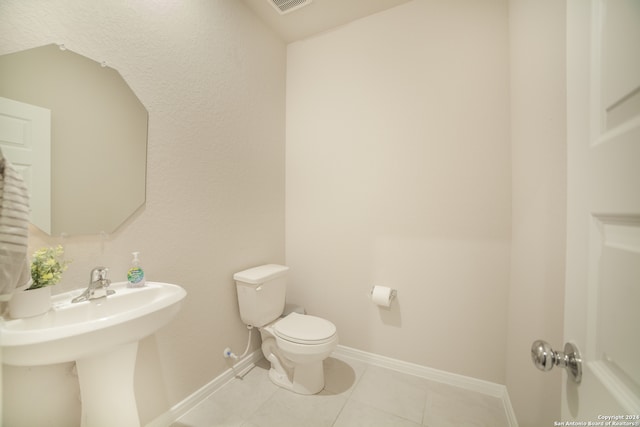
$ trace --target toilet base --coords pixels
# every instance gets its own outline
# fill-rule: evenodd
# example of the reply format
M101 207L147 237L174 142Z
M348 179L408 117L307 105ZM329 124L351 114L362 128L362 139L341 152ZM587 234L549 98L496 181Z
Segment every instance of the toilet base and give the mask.
M292 382L286 374L279 373L273 366L269 372L269 379L275 384L281 387L292 391L299 394L310 395L318 393L324 389L325 382L324 377L323 362L319 361L306 364L302 364L296 365L293 371L293 380Z

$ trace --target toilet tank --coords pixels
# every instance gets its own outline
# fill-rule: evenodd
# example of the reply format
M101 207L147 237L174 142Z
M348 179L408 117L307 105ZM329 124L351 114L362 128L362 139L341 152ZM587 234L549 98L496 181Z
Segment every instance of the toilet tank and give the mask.
M261 327L278 318L283 312L285 306L286 290L286 274L290 267L274 264L268 264L235 273L233 277L236 284L240 316L244 324Z

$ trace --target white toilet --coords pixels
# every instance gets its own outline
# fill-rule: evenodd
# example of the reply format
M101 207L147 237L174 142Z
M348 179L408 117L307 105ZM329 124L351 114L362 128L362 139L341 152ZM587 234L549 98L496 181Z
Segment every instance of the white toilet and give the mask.
M316 394L324 388L323 360L327 358L338 344L338 336L335 325L329 321L318 317L293 312L281 318L285 306L286 286L286 275L289 268L281 265L270 264L253 268L234 274L237 290L240 314L242 320L245 324L260 328L262 340L262 348L265 358L271 362L269 377L277 385L301 394Z

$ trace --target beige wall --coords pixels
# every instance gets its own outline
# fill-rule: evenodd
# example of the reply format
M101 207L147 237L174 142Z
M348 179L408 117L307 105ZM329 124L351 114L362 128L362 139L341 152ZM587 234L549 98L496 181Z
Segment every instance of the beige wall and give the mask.
M102 243L99 236L66 238L64 243L73 262L56 292L86 286L90 268L102 264L109 266L112 280L124 280L133 250L139 250L148 279L182 284L189 294L178 317L167 327L141 343L137 367L136 388L141 417L144 423L164 412L227 369L222 353L227 345L242 352L248 332L239 318L232 272L265 262L284 262L284 170L285 47L241 2L233 0L155 1L3 0L0 4L0 54L52 43L64 43L69 49L117 68L149 111L149 132L146 206ZM78 416L77 383L68 365L32 370L9 368L4 370L4 406L5 426L17 418L25 425L70 426ZM30 250L46 243L61 242L33 233ZM55 378L55 394L44 385L51 378ZM39 411L32 411L35 400Z
M560 396L563 373L559 368L545 374L535 369L529 357L532 341L543 338L559 349L563 346L563 327L566 195L565 38L565 2L553 0L510 0L511 111L513 182L512 254L507 345L506 384L521 427L535 427L549 425L560 419Z
M506 319L509 270L511 190L510 183L508 30L506 1L457 0L453 1L414 1L287 47L286 258L291 270L290 301L304 305L310 313L328 318L336 324L343 345L439 369L501 383L505 380ZM369 288L376 283L398 289L398 297L390 311L381 310L368 299Z

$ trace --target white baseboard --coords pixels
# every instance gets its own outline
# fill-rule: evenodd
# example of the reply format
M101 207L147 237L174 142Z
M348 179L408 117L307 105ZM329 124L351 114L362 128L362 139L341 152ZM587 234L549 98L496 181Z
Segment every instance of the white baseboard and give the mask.
M424 366L402 361L340 345L332 353L338 357L345 358L397 371L403 373L423 378L494 397L501 399L510 427L519 427L509 398L506 386L499 384L475 378L461 375Z
M393 370L415 376L488 395L495 397L502 397L504 392L505 386L495 383L444 371L375 354L339 345L332 354L343 357Z
M209 396L235 378L236 375L247 371L263 358L262 350L258 349L234 365L234 369L229 368L220 375L193 393L182 401L175 405L168 411L145 425L145 427L166 427L177 421L181 417L200 403L208 398Z
M499 384L402 361L340 345L332 353L338 357L382 367L415 376L457 387L498 398L502 401L509 423L509 427L519 427L507 392L506 386ZM172 407L169 411L150 422L144 427L167 427L234 378L237 372L244 372L250 368L263 357L262 351L258 349L235 365L235 372L230 368L182 401Z

